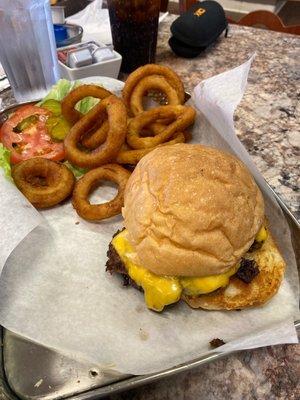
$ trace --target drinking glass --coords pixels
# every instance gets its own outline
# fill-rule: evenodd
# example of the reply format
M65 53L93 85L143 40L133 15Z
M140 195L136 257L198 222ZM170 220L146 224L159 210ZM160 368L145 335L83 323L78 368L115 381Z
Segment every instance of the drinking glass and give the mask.
M59 78L59 71L51 12L49 0L0 0L0 59L17 101L21 102L39 99L45 96L51 87Z
M160 0L108 0L108 5L110 20L113 42L115 50L121 54L123 58L121 68L122 72L130 72L142 65L154 62L157 42L158 22L160 6Z

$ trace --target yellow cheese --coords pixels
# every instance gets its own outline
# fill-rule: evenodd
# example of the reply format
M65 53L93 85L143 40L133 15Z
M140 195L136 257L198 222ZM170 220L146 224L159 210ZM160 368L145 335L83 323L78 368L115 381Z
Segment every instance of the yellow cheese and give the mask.
M223 274L203 277L181 277L159 276L151 272L145 268L135 263L136 254L129 242L127 238L127 231L124 230L113 238L112 243L115 249L118 253L126 268L129 276L136 282L136 284L142 287L144 291L145 301L148 308L157 311L162 311L165 306L179 301L182 291L189 295L198 295L211 292L221 287L225 286L229 283L229 279L236 271L238 266L233 267L227 272Z
M255 241L258 242L263 242L267 239L268 235L266 228L263 225L257 234L255 238Z
M228 286L230 277L235 274L239 266L233 266L230 270L223 274L207 276L205 277L181 277L180 282L186 294L192 296L196 296L202 294L206 294L216 290L217 288Z
M144 291L145 300L147 307L156 311L162 311L165 306L177 302L180 298L182 290L178 278L174 277L159 276L152 273L146 269L134 263L132 260L135 254L134 250L127 239L127 232L124 230L112 239L112 243L126 267L128 274L136 283L138 285L142 287Z

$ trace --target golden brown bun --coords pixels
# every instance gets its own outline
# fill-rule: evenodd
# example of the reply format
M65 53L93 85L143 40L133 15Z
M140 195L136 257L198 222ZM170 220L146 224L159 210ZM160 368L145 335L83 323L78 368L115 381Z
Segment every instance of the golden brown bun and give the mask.
M232 277L228 286L206 295L201 295L197 297L193 297L183 296L183 299L193 308L202 308L212 310L225 310L240 309L255 306L263 304L276 294L283 278L285 267L285 263L270 233L268 238L261 249L253 253L253 258L258 264L260 272L249 284L245 283L236 277Z
M249 172L241 161L229 154L206 146L191 144L176 144L155 149L140 161L129 179L126 187L123 213L125 225L129 232L129 240L135 248L141 265L159 275L186 276L203 276L223 273L236 263L251 245L263 221L264 213L264 203L261 193Z

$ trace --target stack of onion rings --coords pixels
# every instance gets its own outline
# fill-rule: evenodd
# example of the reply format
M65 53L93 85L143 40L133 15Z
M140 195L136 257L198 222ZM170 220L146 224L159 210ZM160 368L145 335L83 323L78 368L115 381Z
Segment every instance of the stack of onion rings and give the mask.
M17 187L32 204L37 208L47 208L55 205L66 199L72 192L75 182L75 178L72 172L63 164L39 157L26 160L13 167L12 176Z
M123 205L124 199L124 192L127 181L131 173L117 164L108 164L101 167L88 171L82 178L80 178L77 182L74 189L72 203L78 215L87 220L92 221L98 221L119 214ZM91 192L101 180L107 180L112 181L118 184L118 195L112 200L103 204L94 205L89 202L88 197Z
M125 140L127 128L127 116L125 106L121 100L115 96L111 95L103 100L95 106L73 126L67 135L64 141L66 157L71 163L79 167L94 168L112 161L116 158ZM108 131L105 140L105 142L94 150L88 152L78 147L81 140L88 131L90 131L105 112L108 117Z
M167 67L154 64L148 64L137 69L129 75L125 83L122 93L125 104L130 113L134 116L144 110L142 106L142 97L144 96L145 92L151 89L158 89L166 94L168 98L168 100L172 102L172 105L183 104L185 97L184 87L178 75L174 71ZM178 102L175 101L176 97ZM148 79L143 79L147 77Z
M194 122L195 116L194 110L190 107L184 107L185 94L183 85L179 77L174 71L167 67L154 64L149 64L139 68L129 75L126 81L122 92L123 98L129 114L133 118L128 122L127 135L126 139L127 143L127 147L123 146L116 159L117 162L123 164L136 164L143 156L151 151L157 146L185 141L187 136L185 130L189 126ZM164 94L167 100L168 105L145 111L143 101L144 97L151 92L157 91Z
M139 149L152 148L169 140L177 133L183 131L194 122L196 113L192 107L182 106L181 105L175 106L168 105L168 106L159 107L146 111L132 119L129 123L127 138L127 143L134 149ZM166 126L161 132L154 136L150 137L141 137L140 133L144 127L161 118L172 118L173 122Z

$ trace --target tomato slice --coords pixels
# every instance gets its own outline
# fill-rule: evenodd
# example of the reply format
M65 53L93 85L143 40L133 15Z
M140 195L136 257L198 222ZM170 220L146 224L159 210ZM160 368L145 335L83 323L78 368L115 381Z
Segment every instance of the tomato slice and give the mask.
M16 110L2 126L0 129L0 140L11 152L11 162L15 164L27 159L35 157L42 157L56 161L64 160L64 148L63 143L54 142L47 131L46 124L46 120L51 114L48 110L32 105L25 105ZM26 127L19 133L16 128L19 123L25 119L33 115L38 117L37 122Z

